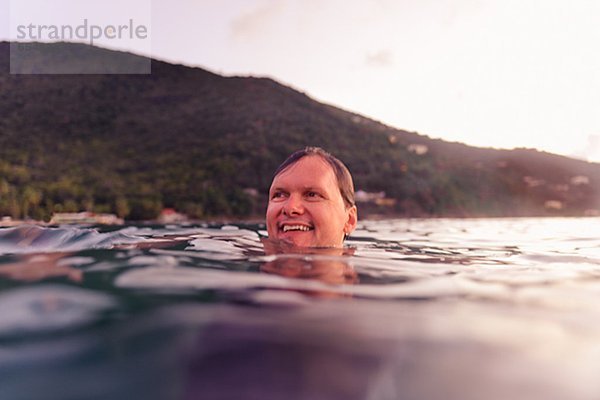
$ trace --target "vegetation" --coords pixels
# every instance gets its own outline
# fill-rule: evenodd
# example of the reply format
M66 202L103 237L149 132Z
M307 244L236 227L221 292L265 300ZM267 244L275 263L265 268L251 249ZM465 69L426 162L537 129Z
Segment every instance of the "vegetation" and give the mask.
M197 218L220 216L263 216L272 171L290 152L307 145L322 146L344 160L354 175L356 188L371 192L383 191L396 203L360 205L361 215L372 213L411 216L530 215L561 214L576 215L597 207L600 165L525 149L506 151L474 148L455 143L449 143L385 126L375 121L318 102L270 79L250 77L225 77L200 69L152 61L152 75L9 75L9 43L0 43L0 215L48 219L56 211L82 211L111 212L129 219L152 219L165 207L171 207ZM32 65L53 59L85 61L88 54L101 49L75 44L20 44L37 49ZM111 52L113 57L133 57L126 53Z

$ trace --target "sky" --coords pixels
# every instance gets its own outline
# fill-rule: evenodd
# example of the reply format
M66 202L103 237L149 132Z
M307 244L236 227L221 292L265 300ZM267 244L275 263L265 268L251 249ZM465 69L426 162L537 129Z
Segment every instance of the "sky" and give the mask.
M226 75L266 76L304 92L317 100L367 116L394 127L438 138L477 146L503 148L528 147L600 163L600 0L212 0L61 0L79 2L79 10L59 10L62 17L81 18L81 7L90 7L89 18L149 20L151 48L128 42L122 48L167 61L205 68ZM7 39L14 35L14 17L7 12L0 12L0 39ZM45 13L32 3L48 0L14 0L27 12ZM11 0L0 0L0 10L8 10ZM114 42L99 43L116 49Z

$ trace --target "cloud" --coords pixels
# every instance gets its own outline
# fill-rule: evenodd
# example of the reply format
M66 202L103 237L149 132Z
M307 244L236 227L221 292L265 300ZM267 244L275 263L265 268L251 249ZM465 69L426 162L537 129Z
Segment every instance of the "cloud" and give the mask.
M380 67L387 67L393 65L393 53L385 48L374 53L370 53L366 55L365 59L365 63L369 66Z
M230 26L232 36L237 39L255 36L264 32L276 21L284 9L285 5L285 1L279 0L268 0L259 4L251 10L244 13L233 20Z

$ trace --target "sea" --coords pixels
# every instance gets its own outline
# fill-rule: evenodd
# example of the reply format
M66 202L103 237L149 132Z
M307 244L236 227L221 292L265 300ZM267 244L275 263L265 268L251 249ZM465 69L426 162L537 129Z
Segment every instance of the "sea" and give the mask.
M0 399L145 399L312 399L408 399L413 400L600 399L600 220L596 218L517 218L513 219L405 219L361 221L343 250L283 248L269 241L263 223L211 223L180 225L75 226L42 227L29 225L0 229Z

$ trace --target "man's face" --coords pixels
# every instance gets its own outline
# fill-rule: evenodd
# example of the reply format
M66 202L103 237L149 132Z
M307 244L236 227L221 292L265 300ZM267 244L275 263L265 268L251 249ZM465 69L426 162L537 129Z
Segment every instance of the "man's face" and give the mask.
M342 247L344 234L350 234L355 228L357 221L356 206L346 208L341 195L335 175L330 165L319 156L305 156L275 177L270 188L266 219L269 238L286 241L300 247Z

